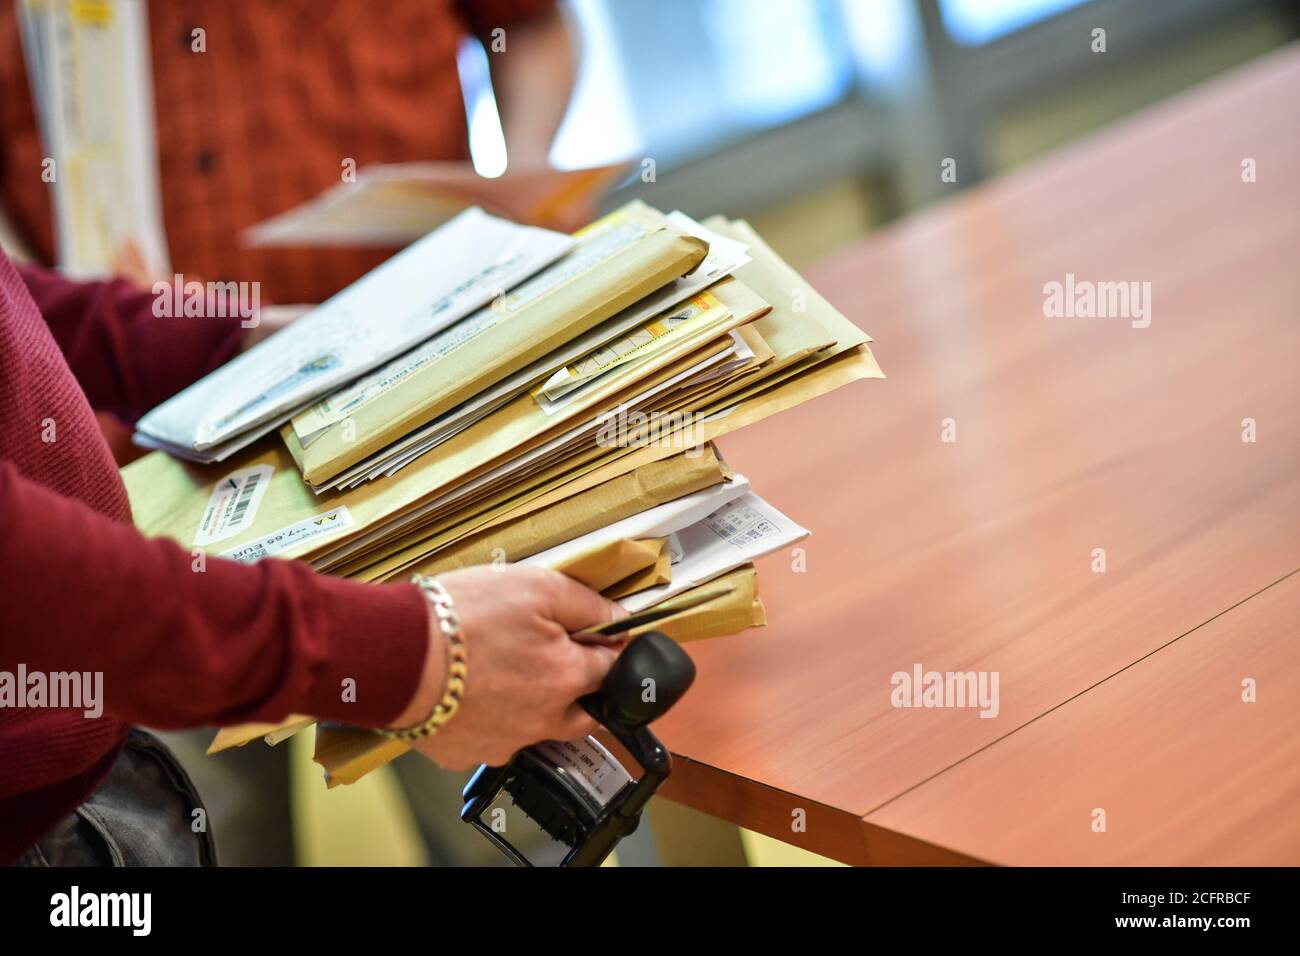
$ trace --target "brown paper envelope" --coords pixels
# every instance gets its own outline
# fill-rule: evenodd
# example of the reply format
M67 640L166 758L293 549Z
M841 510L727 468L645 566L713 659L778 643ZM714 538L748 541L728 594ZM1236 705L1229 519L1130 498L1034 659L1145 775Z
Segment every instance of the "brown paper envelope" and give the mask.
M776 253L748 223L742 220L729 221L721 217L713 217L706 221L707 227L725 236L748 244L752 261L736 271L735 275L772 305L772 311L758 322L757 328L780 357L800 357L809 350L817 351L829 342L837 345L837 351L843 351L871 341L871 337L839 312Z
M411 373L406 379L353 412L347 421L338 423L294 455L302 462L304 478L316 485L357 463L481 391L550 352L671 281L692 271L707 255L707 242L679 232L654 210L620 210L606 218L624 216L647 233L611 257L525 304L507 319L473 337L447 355ZM297 442L291 425L281 432L286 441Z
M668 544L668 537L660 538L661 543L659 556L655 563L603 589L603 595L612 600L655 586L671 583L671 554Z
M754 626L760 626L766 623L757 594L757 571L751 563L683 592L677 596L683 598L696 592L729 585L733 592L715 600L632 631L629 636L635 636L646 631L657 630L681 643L734 634ZM761 613L756 616L755 606Z
M315 718L292 715L280 723L251 723L222 728L218 730L206 753L211 755L236 746L243 746L252 741L271 737L277 743L297 732L310 726L315 722Z
M611 477L626 473L650 460L660 460L665 456L651 456L635 460L622 449L613 449L602 455L579 455L511 485L487 490L444 505L407 510L403 513L374 523L361 534L323 549L311 560L313 567L351 576L340 568L356 563L356 567L365 567L371 554L385 555L436 536L440 547L480 530L541 509L549 504L596 486Z
M441 547L477 531L538 510L552 502L593 487L612 477L627 473L642 464L667 458L668 453L636 454L636 449L593 449L556 464L514 485L500 488L481 498L475 497L467 504L457 503L456 508L440 508L426 514L408 514L398 526L391 523L376 524L363 538L356 539L357 544L365 544L359 554L386 546L395 526L398 534L413 534L404 544L425 540L432 547ZM352 548L354 543L348 542L339 547ZM323 560L329 561L332 552L327 552ZM434 541L425 535L437 536Z
M425 574L500 560L515 562L648 509L721 483L725 478L716 457L678 455L652 464L510 522L480 531L438 549L425 540L387 557L362 572L375 577L390 577L395 571L411 568Z
M600 591L644 569L655 566L663 549L664 538L649 538L637 540L620 539L597 545L552 567L594 590Z
M313 761L324 769L327 788L354 783L373 770L390 762L410 750L410 745L400 740L388 738L374 730L330 724L317 724Z
M528 515L620 476L629 474L646 464L679 456L690 460L706 454L711 460L716 457L716 450L708 444L682 452L674 449L651 448L592 449L549 469L542 475L534 477L535 485L528 485L523 491L513 488L505 489L469 509L470 516L462 520L459 511L448 517L441 516L419 525L420 531L433 536L423 539L430 549L436 550L471 534L498 526ZM719 460L725 477L730 477L730 470ZM411 541L421 540L418 533Z

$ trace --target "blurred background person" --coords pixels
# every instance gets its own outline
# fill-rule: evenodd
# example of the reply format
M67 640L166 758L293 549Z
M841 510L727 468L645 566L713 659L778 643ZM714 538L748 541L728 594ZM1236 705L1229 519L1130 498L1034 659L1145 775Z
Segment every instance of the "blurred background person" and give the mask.
M265 3L248 0L175 0L147 5L158 166L165 231L174 270L208 280L260 281L264 300L283 304L320 302L379 264L392 250L248 248L239 237L244 229L306 201L342 181L346 160L354 171L369 164L470 158L459 64L466 43L498 48L487 57L508 155L517 162L545 161L572 87L576 53L554 0L433 0L378 4L361 0ZM43 264L54 262L53 214L41 174L48 147L41 141L14 3L0 7L0 204L13 232Z

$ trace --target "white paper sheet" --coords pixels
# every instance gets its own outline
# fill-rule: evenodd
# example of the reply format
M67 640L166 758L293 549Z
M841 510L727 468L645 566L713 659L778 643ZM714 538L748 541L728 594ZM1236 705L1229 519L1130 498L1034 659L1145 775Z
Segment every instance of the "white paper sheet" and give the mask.
M674 532L672 578L669 584L652 587L624 597L618 602L629 612L638 611L788 546L810 533L751 491L722 506L694 524Z
M737 473L731 480L643 511L529 557L519 563L527 565L551 566L598 547L623 539L632 540L666 536L695 524L712 513L749 492L749 480Z

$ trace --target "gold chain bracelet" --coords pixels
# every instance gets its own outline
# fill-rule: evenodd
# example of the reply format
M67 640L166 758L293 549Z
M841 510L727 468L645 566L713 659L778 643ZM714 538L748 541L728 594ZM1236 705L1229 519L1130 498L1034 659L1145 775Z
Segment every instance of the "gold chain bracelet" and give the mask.
M388 737L405 740L418 740L430 736L452 719L458 710L464 693L467 674L467 647L461 631L461 622L449 593L435 578L415 573L410 580L425 593L446 643L448 655L448 669L442 698L425 721L410 728L383 730Z

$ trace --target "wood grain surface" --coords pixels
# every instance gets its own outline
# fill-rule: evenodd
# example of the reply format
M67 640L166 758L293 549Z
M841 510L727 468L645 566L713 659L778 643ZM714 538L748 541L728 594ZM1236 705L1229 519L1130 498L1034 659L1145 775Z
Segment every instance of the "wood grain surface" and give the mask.
M1256 595L1300 568L1300 131L1300 54L1294 46L1139 114L1048 158L936 205L860 242L808 274L809 281L872 336L887 381L860 383L727 438L722 451L763 495L813 531L800 572L792 554L774 555L759 566L769 628L691 647L701 674L693 691L657 728L682 760L666 794L699 809L848 862L1165 862L1300 861L1300 831L1294 825L1300 761L1295 760L1295 669L1300 648L1295 601ZM925 670L997 672L1000 710L991 718L969 708L894 708L890 676L920 664ZM1044 285L1070 275L1081 281L1150 283L1150 327L1136 329L1131 318L1045 317ZM1182 824L1152 827L1162 803L1199 784L1207 768L1235 767L1242 734L1253 735L1249 759L1267 761L1236 786L1204 787ZM1245 708L1232 693L1247 667L1240 658L1196 652L1210 634L1236 643L1293 703ZM1145 825L1144 836L1095 840L1067 828L1060 815L1107 802ZM1153 698L1186 680L1189 697L1165 714ZM1293 826L1274 827L1289 794ZM1254 159L1257 182L1243 182L1244 159ZM1243 419L1253 420L1258 440L1243 442Z

